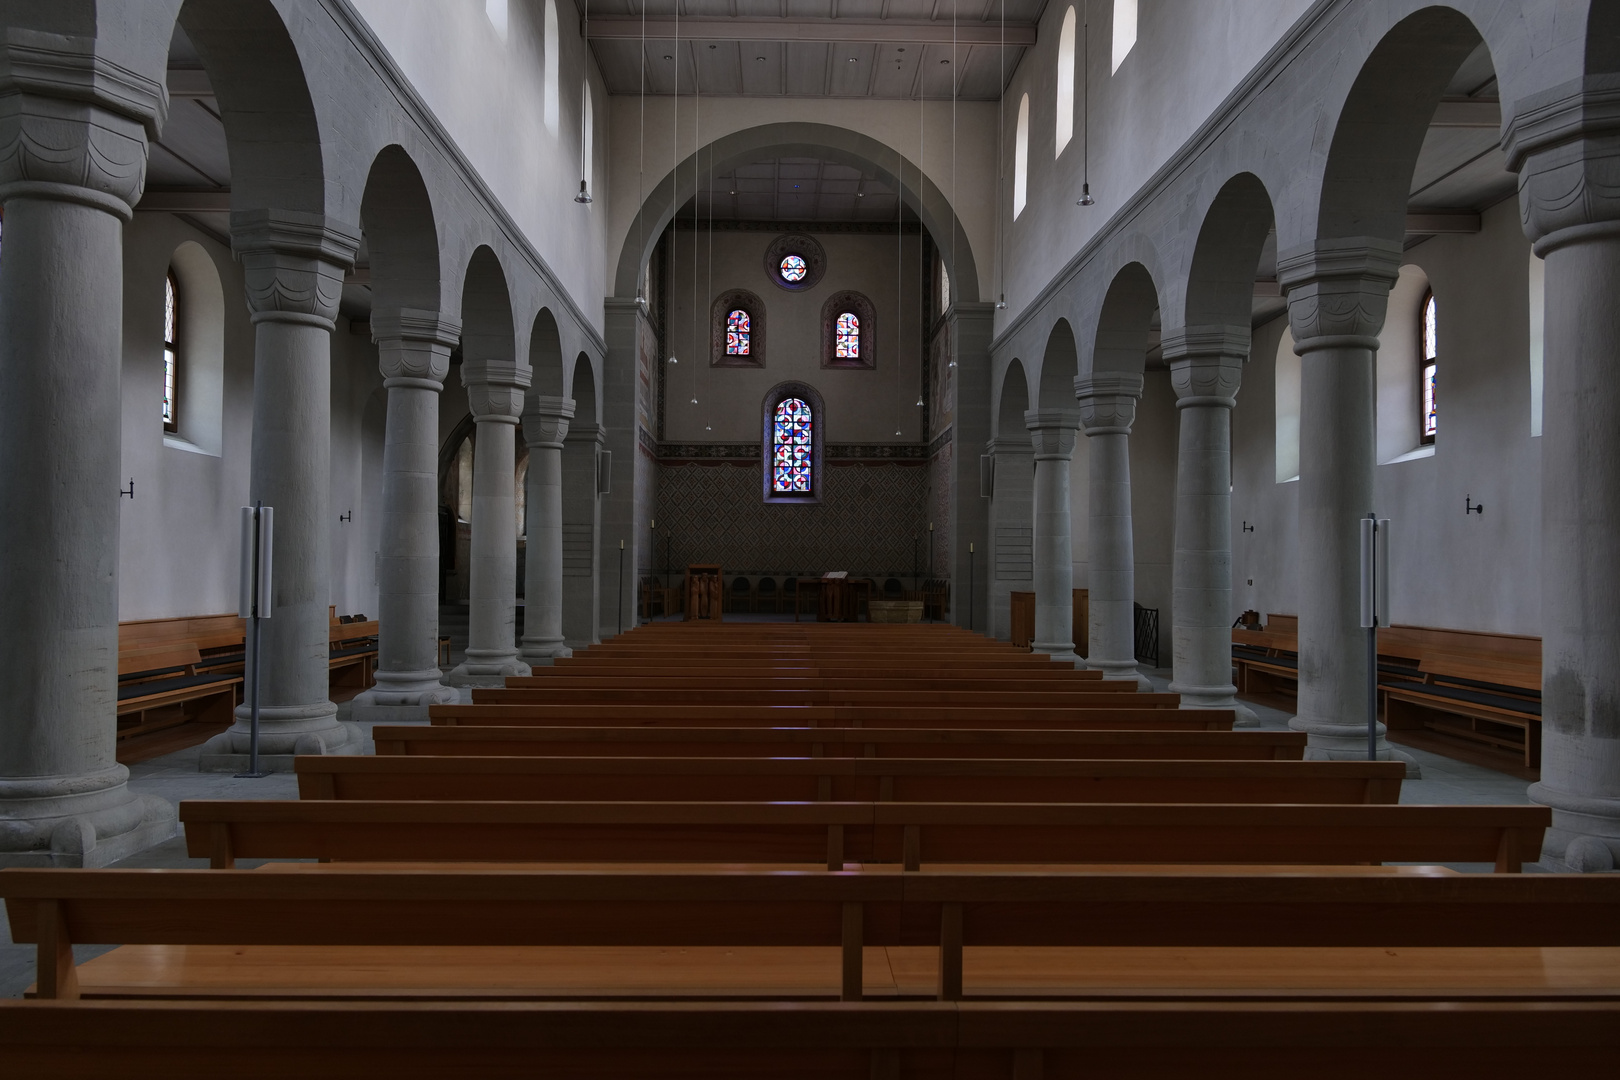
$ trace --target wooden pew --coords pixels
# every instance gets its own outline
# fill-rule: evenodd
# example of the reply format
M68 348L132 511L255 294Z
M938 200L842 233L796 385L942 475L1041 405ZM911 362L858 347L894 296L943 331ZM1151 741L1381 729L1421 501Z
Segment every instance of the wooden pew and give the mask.
M607 726L758 726L773 727L862 726L940 728L982 728L989 726L1037 729L1104 730L1127 729L1231 731L1235 716L1233 710L1156 708L968 708L937 706L799 706L672 704L613 705L481 704L429 706L430 721L437 725L583 726L595 723Z
M209 859L215 868L230 868L237 858L312 859L350 861L665 862L818 864L839 870L847 863L899 863L908 870L936 864L1033 865L1142 862L1316 864L1485 862L1509 873L1538 858L1552 811L1540 806L1092 804L453 802L187 800L178 806L190 857Z
M763 802L794 801L976 803L1398 803L1405 766L1403 762L1331 761L1062 761L829 758L606 758L303 756L294 759L301 799L382 800L534 800Z
M423 956L422 947L550 950L547 960L592 947L750 949L743 965L782 958L786 950L822 947L832 954L833 985L789 995L863 998L867 950L932 945L937 964L930 997L961 1001L972 988L964 983L965 950L993 949L1016 965L1016 949L1112 951L1103 963L1076 957L1095 997L1140 994L1146 987L1185 1000L1219 995L1237 983L1195 976L1189 963L1170 973L1149 968L1173 950L1257 949L1275 971L1246 989L1251 998L1291 998L1307 986L1320 996L1382 997L1374 986L1334 986L1307 965L1344 965L1323 950L1415 948L1429 954L1409 967L1438 980L1429 993L1527 990L1480 969L1481 951L1536 949L1535 967L1557 966L1539 950L1620 947L1620 878L1581 875L1471 876L1436 873L1261 873L1157 867L1147 871L898 874L723 871L561 872L492 868L459 871L329 868L316 873L174 870L0 870L13 941L36 946L39 998L71 1000L93 993L162 996L331 996L458 996L449 967L500 962L464 952ZM1620 999L1620 956L1608 956L1585 970L1587 985L1560 987L1563 996ZM75 966L71 945L122 944L116 954ZM513 996L545 995L546 972L530 971L529 987ZM277 953L300 969L288 977L268 970ZM1036 962L1063 991L1061 966ZM695 994L728 992L712 983L680 989ZM600 990L611 989L614 971L600 971ZM518 966L543 967L531 953ZM187 946L183 959L162 947Z
M194 722L230 723L236 704L241 700L242 673L225 670L198 670L203 661L196 644L187 640L120 651L117 712L119 740ZM150 720L147 713L161 708L169 714Z
M1560 1068L1576 1076L1605 1076L1620 1048L1620 1003L1520 1000L1219 1002L907 1002L823 1003L537 1002L114 1002L0 1001L0 1040L17 1075L58 1080L218 1080L223 1062L241 1080L352 1080L359 1064L370 1074L414 1078L476 1076L483 1080L530 1080L537 1076L588 1076L596 1080L672 1080L696 1077L779 1077L785 1080L961 1080L965 1077L1010 1077L1019 1080L1184 1080L1188 1077L1308 1076L1315 1080L1363 1080L1370 1075L1514 1080L1543 1071L1552 1047Z
M1542 669L1539 656L1532 660L1432 651L1425 653L1419 665L1422 682L1384 682L1380 687L1387 722L1392 732L1428 730L1450 739L1459 739L1512 753L1528 769L1540 768Z
M1055 708L1174 709L1180 705L1179 694L1048 691L905 690L767 689L732 690L718 689L635 689L627 688L579 689L546 687L542 689L474 688L474 704L616 705L723 705L937 706L959 708L987 707L1005 709Z
M539 668L543 675L507 678L506 687L514 689L581 688L745 689L775 684L788 688L866 689L886 687L931 690L988 690L992 689L1097 692L1113 689L1094 672L1037 671L1001 674L968 671L931 671L925 674L867 672L816 674L793 670L767 674L742 671L715 671L708 675L678 674L644 674L630 668L618 673L592 672Z
M377 755L716 757L809 757L1035 759L1301 760L1307 736L1294 731L1094 731L1072 730L820 728L503 727L379 725L372 730Z

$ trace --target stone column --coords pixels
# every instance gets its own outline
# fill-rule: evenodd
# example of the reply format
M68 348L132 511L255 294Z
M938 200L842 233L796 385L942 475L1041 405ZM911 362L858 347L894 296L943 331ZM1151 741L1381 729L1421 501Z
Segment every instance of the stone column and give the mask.
M406 309L395 312L373 312L371 323L387 394L379 587L379 635L375 685L354 699L352 716L356 720L392 722L427 719L427 705L456 702L459 692L443 684L438 663L439 609L438 473L439 403L450 354L460 337L459 323L436 312Z
M531 665L544 664L573 653L565 643L562 618L563 558L562 453L574 407L572 399L534 394L527 399L522 425L529 454L526 494L527 533L525 630L520 648L522 659Z
M1099 372L1075 380L1081 422L1090 441L1090 563L1089 596L1090 623L1087 666L1104 671L1104 678L1134 680L1143 691L1152 686L1138 671L1134 653L1134 547L1130 479L1129 433L1144 385L1143 374L1128 372Z
M1620 125L1612 108L1614 76L1593 76L1584 84L1569 84L1516 104L1506 140L1510 166L1520 172L1521 217L1545 265L1546 299L1542 456L1541 627L1543 642L1542 779L1528 790L1531 800L1553 808L1553 826L1546 835L1543 862L1551 868L1598 872L1620 866L1620 420L1620 307L1620 196Z
M1074 647L1073 608L1073 575L1070 497L1070 464L1080 422L1078 409L1045 409L1025 412L1025 422L1031 436L1035 466L1033 489L1033 566L1036 601L1035 625L1031 651L1048 654L1053 660L1073 662L1078 660Z
M1237 701L1231 663L1231 415L1251 341L1249 326L1190 327L1165 333L1162 352L1169 365L1180 416L1173 577L1174 606L1172 691L1181 695L1183 707L1234 709L1240 726L1258 725L1254 712Z
M516 558L515 437L531 375L528 365L506 360L468 360L462 364L462 376L476 424L470 554L470 610L469 641L465 661L452 671L448 680L455 685L501 685L505 677L529 675L530 666L519 660L515 640Z
M603 427L590 420L570 422L561 456L563 478L562 501L562 578L563 630L567 644L573 648L587 647L600 641L599 604L601 577L597 570L601 514L597 472L599 455L606 437Z
M1396 280L1403 249L1398 243L1361 237L1320 241L1279 259L1279 278L1289 306L1290 325L1302 363L1299 505L1299 712L1290 727L1308 733L1307 759L1366 760L1368 703L1366 636L1360 625L1359 521L1374 511L1375 425L1375 361L1390 288ZM1412 760L1389 747L1380 723L1375 750L1379 759Z
M991 618L987 620L992 636L1002 640L1010 640L1010 593L1034 588L1033 555L1034 548L1033 499L1034 470L1033 448L1026 431L1006 433L990 440L986 448L993 458L993 475L990 512L990 596Z
M132 794L115 756L118 665L121 369L123 346L123 228L142 192L148 136L155 136L164 108L163 88L126 71L55 62L67 54L23 51L27 33L14 28L3 47L7 62L0 85L9 94L0 122L0 201L5 213L4 259L0 261L0 410L0 566L1 684L8 690L0 718L0 866L101 866L166 838L174 831L175 811L165 799ZM72 101L50 96L58 82L80 91ZM52 37L52 46L94 43ZM154 398L150 422L160 423Z
M345 269L352 265L359 242L359 230L313 213L260 209L232 214L233 247L243 267L248 304L255 329L253 440L249 497L275 509L272 616L262 623L260 690L260 763L269 770L290 770L294 754L361 753L363 739L356 725L339 722L329 694L331 514L330 509L330 461L331 339ZM248 706L238 706L234 727L209 740L201 751L200 768L237 772L247 766L250 736Z
M988 609L992 571L988 561L989 508L980 494L979 460L974 448L985 444L991 436L991 413L989 404L992 399L990 343L994 335L994 304L955 300L946 314L948 369L946 409L954 411L949 441L937 447L934 460L944 466L948 511L947 532L936 540L943 543L950 585L949 616L953 624L978 631L993 625Z

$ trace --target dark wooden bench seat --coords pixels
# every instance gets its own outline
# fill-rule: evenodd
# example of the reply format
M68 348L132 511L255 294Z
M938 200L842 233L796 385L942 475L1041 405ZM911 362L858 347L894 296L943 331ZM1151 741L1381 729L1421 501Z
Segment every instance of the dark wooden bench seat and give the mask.
M189 854L226 869L238 858L401 861L798 863L840 869L846 863L899 863L907 869L939 864L1188 863L1339 864L1394 862L1494 864L1498 872L1519 872L1524 861L1536 861L1552 812L1543 806L1345 805L804 803L313 801L187 800L178 806Z
M1397 738L1402 730L1424 729L1448 738L1460 739L1510 753L1528 769L1539 769L1541 753L1541 664L1508 659L1435 652L1425 656L1419 666L1423 682L1383 683L1380 687L1387 723Z
M0 871L13 941L37 946L39 997L68 1000L94 994L125 996L415 996L535 997L626 992L620 982L658 949L735 950L741 958L727 970L645 972L651 984L685 974L684 994L731 993L761 964L795 958L813 977L782 996L864 997L872 950L898 948L903 972L924 954L934 961L931 985L919 986L914 972L891 991L957 1001L973 993L1006 993L1008 977L1053 992L1105 997L1144 992L1193 998L1244 988L1251 998L1476 996L1510 990L1527 997L1620 997L1620 879L1577 875L1323 874L1170 868L1034 874L697 871L556 872L494 867L477 870L329 868L318 874L175 870ZM512 951L496 984L457 985L456 968L478 968L491 947ZM1197 962L1201 950L1245 949L1267 954L1219 971ZM72 944L122 944L113 954L75 967L70 953ZM1582 951L1563 970L1544 948ZM1397 964L1373 955L1410 948L1418 955ZM569 987L593 960L596 978ZM1482 970L1483 951L1508 972ZM606 959L603 948L636 951ZM1543 978L1524 978L1532 964Z
M882 689L878 690L794 689L640 689L626 688L574 689L566 687L512 688L474 688L474 704L598 704L791 705L948 706L958 708L985 707L1008 708L1116 708L1173 709L1180 706L1180 694L1140 693L1129 683L1124 691L1090 689L1105 685L1097 682L1082 690L1040 691Z
M242 674L229 668L203 669L199 650L194 642L173 642L137 649L121 650L119 658L119 682L117 690L118 738L123 739L193 722L229 723L241 698ZM161 716L149 718L147 714L156 710L164 710Z
M1230 731L1236 717L1232 709L1116 708L1117 699L1105 708L1046 708L840 705L570 704L458 704L429 706L429 718L434 725L603 726L789 726L796 727L853 726L943 728L981 728L1001 725L1009 728L1095 730L1137 729Z
M972 729L801 728L517 727L377 725L372 734L378 755L736 757L999 758L1047 759L1301 760L1307 739L1304 733L1289 731L1119 731Z
M1314 761L1061 761L828 758L624 758L300 756L295 759L301 799L421 800L762 801L1077 803L1397 803L1406 766L1400 762Z
M1055 670L1001 675L970 671L934 671L921 675L868 672L855 675L806 675L793 672L767 675L727 672L698 675L689 674L649 675L628 671L613 674L557 671L547 675L507 678L507 689L690 689L743 690L772 686L787 690L833 690L896 689L940 691L984 690L1031 691L1109 692L1113 685L1098 678L1084 678L1090 673Z

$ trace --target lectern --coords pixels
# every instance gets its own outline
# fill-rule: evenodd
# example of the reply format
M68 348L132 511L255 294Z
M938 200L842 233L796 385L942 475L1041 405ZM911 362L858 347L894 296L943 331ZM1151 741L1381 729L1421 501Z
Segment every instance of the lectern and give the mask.
M686 569L684 588L684 612L683 621L698 620L721 621L723 605L722 567L717 564L690 564Z

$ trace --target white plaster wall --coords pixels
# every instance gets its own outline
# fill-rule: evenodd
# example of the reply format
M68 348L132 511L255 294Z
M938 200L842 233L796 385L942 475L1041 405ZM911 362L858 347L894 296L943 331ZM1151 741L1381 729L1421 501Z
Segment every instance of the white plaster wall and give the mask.
M1005 94L1007 113L1000 147L1007 177L1000 204L1008 260L1006 276L1007 311L997 313L998 333L1190 136L1311 5L1312 0L1141 0L1137 43L1116 73L1110 75L1111 2L1091 3L1090 51L1089 168L1094 207L1077 207L1082 187L1084 92L1076 107L1075 134L1060 158L1054 159L1058 37L1067 2L1050 3L1042 17L1039 43L1024 57ZM1015 222L1011 218L1012 167L1017 104L1024 93L1030 93L1029 204ZM1076 86L1084 88L1083 75L1077 75Z
M573 3L559 2L560 58L560 117L555 135L545 124L544 0L510 0L505 39L486 17L484 0L352 0L438 118L597 329L602 327L601 297L606 294L603 231L610 204L602 147L607 146L610 111L600 105L608 99L594 61L581 37ZM582 85L588 77L595 101L594 204L574 204L579 185Z
M672 230L667 349L679 359L676 365L666 364L665 442L746 442L761 438L761 406L768 389L785 380L804 381L821 392L826 406L825 437L828 442L893 443L921 440L922 410L916 407L920 384L919 235L870 234L812 233L827 254L827 271L816 287L793 293L772 284L765 271L764 251L779 234L773 231L714 232L712 287L708 231ZM713 298L736 287L748 289L762 299L766 316L764 368L709 367L709 317ZM875 369L821 368L821 308L832 294L846 290L860 291L873 303L876 317ZM696 283L697 324L694 331L694 279Z
M1392 618L1399 623L1534 635L1540 633L1540 442L1530 435L1529 256L1513 199L1486 211L1480 235L1436 237L1409 251L1406 259L1426 276L1439 302L1440 420L1434 455L1380 464L1376 471L1376 512L1392 519ZM1258 329L1234 417L1234 616L1247 607L1266 612L1297 613L1297 483L1276 483L1274 382L1277 346L1286 328L1281 317ZM1416 305L1394 304L1383 334L1415 360ZM1464 515L1467 497L1487 506L1484 515ZM1256 525L1254 534L1241 532L1244 520Z
M869 136L896 150L897 158L885 165L896 170L903 154L908 177L919 166L953 206L972 247L978 269L980 298L993 298L996 104L981 102L957 102L953 129L951 101L840 100L785 98L680 97L646 97L644 125L638 96L618 95L610 100L608 175L612 186L611 215L606 235L609 275L615 273L620 252L642 202L657 182L668 183L671 169L698 149L726 135L765 124L799 122L836 125Z
M119 587L121 621L226 613L237 609L240 507L248 503L252 444L254 335L243 295L242 277L227 248L172 214L139 213L125 229L125 281L121 485L135 481L135 499L121 498ZM381 387L376 351L367 336L350 334L348 320L339 318L332 345L332 601L344 612L376 612L376 588L372 557L378 541L382 418L362 423L368 401ZM211 259L225 297L218 332L223 348L219 453L204 453L164 436L160 411L163 364L163 285L173 252L186 241L197 244ZM337 517L353 508L353 523L339 523ZM375 481L365 468L368 460L375 470Z

